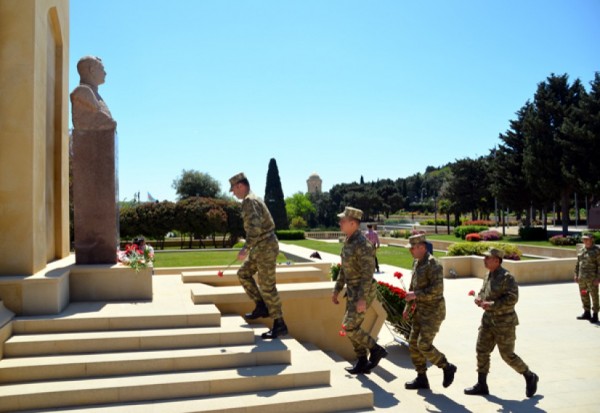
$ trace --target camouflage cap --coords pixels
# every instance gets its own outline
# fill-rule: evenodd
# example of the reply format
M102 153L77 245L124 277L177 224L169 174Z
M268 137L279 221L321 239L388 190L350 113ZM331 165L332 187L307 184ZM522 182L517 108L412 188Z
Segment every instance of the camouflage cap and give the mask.
M346 206L344 211L343 212L336 215L340 218L352 218L360 221L362 217L363 213L363 211L359 209L347 206Z
M496 248L491 248L483 254L485 255L483 256L492 257L497 257L495 258L503 259L505 254L504 251Z
M586 239L593 239L593 237L591 233L583 233L581 237L583 239L581 240Z
M230 191L233 187L233 186L242 180L247 179L244 173L242 172L240 172L229 179L230 185Z
M425 243L426 242L426 238L425 234L418 234L412 236L408 238L409 243L405 245L406 248L410 248L421 243Z

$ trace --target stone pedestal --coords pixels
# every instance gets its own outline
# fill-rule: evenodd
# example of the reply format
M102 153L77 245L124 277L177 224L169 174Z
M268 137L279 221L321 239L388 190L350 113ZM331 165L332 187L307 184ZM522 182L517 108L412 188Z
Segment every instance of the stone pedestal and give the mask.
M76 259L76 264L115 264L118 241L118 219L116 158L115 130L79 130L75 129L73 133L73 186L74 208L74 239Z

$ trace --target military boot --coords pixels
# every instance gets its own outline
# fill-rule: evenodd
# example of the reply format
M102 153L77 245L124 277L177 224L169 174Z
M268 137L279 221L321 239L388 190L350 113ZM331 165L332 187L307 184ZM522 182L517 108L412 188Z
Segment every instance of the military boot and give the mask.
M385 348L377 344L375 344L375 345L370 351L369 364L368 369L371 370L376 367L381 359L387 357L388 353Z
M360 356L354 366L350 367L345 367L345 370L352 374L369 374L370 372L369 365L369 361L368 361L366 356Z
M419 373L416 378L412 381L408 382L405 383L405 389L415 390L420 389L430 389L430 387L426 373Z
M537 389L537 384L539 380L539 377L534 373L528 370L528 371L523 374L525 378L526 384L526 395L527 397L531 397L536 393Z
M453 382L455 374L457 370L456 366L450 363L446 363L448 364L443 368L443 387L446 388L450 386Z
M585 310L583 314L582 315L577 317L578 320L591 320L591 314L589 310Z
M592 323L597 323L599 321L598 316L598 312L594 312L592 317L591 317L589 321Z
M478 379L477 383L473 386L464 390L465 395L489 395L489 390L486 382L487 374L485 373L478 373Z
M244 317L247 319L252 320L264 317L266 317L269 315L267 305L263 302L265 301L261 301L256 303L255 309L251 312L250 313L246 313Z
M276 338L280 336L284 336L288 334L288 330L283 318L279 318L274 320L272 329L267 332L262 334L261 337L264 339L272 339Z

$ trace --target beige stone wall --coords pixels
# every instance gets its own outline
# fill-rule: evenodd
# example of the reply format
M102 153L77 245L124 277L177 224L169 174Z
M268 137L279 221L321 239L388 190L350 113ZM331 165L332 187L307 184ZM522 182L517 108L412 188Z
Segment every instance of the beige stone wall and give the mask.
M31 275L44 269L48 262L69 255L68 194L68 72L69 0L0 0L0 232L0 275Z

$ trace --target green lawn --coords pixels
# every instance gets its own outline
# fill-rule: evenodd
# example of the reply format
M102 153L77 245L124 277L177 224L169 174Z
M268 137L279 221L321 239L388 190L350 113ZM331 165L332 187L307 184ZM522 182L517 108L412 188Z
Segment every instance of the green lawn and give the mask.
M156 268L167 267L208 266L221 265L226 266L236 258L238 251L210 251L202 250L204 251L182 252L174 252L156 253L155 257L154 265ZM277 260L279 262L286 262L287 260L285 256L281 253L280 253ZM237 262L232 265L238 264Z
M377 253L378 260L380 264L386 264L406 268L412 268L413 259L408 249L400 247L385 247L379 249ZM280 242L284 243L296 245L315 250L339 255L341 251L342 245L341 243L331 243L313 240L286 240ZM434 256L445 256L445 252L439 252L435 251Z

